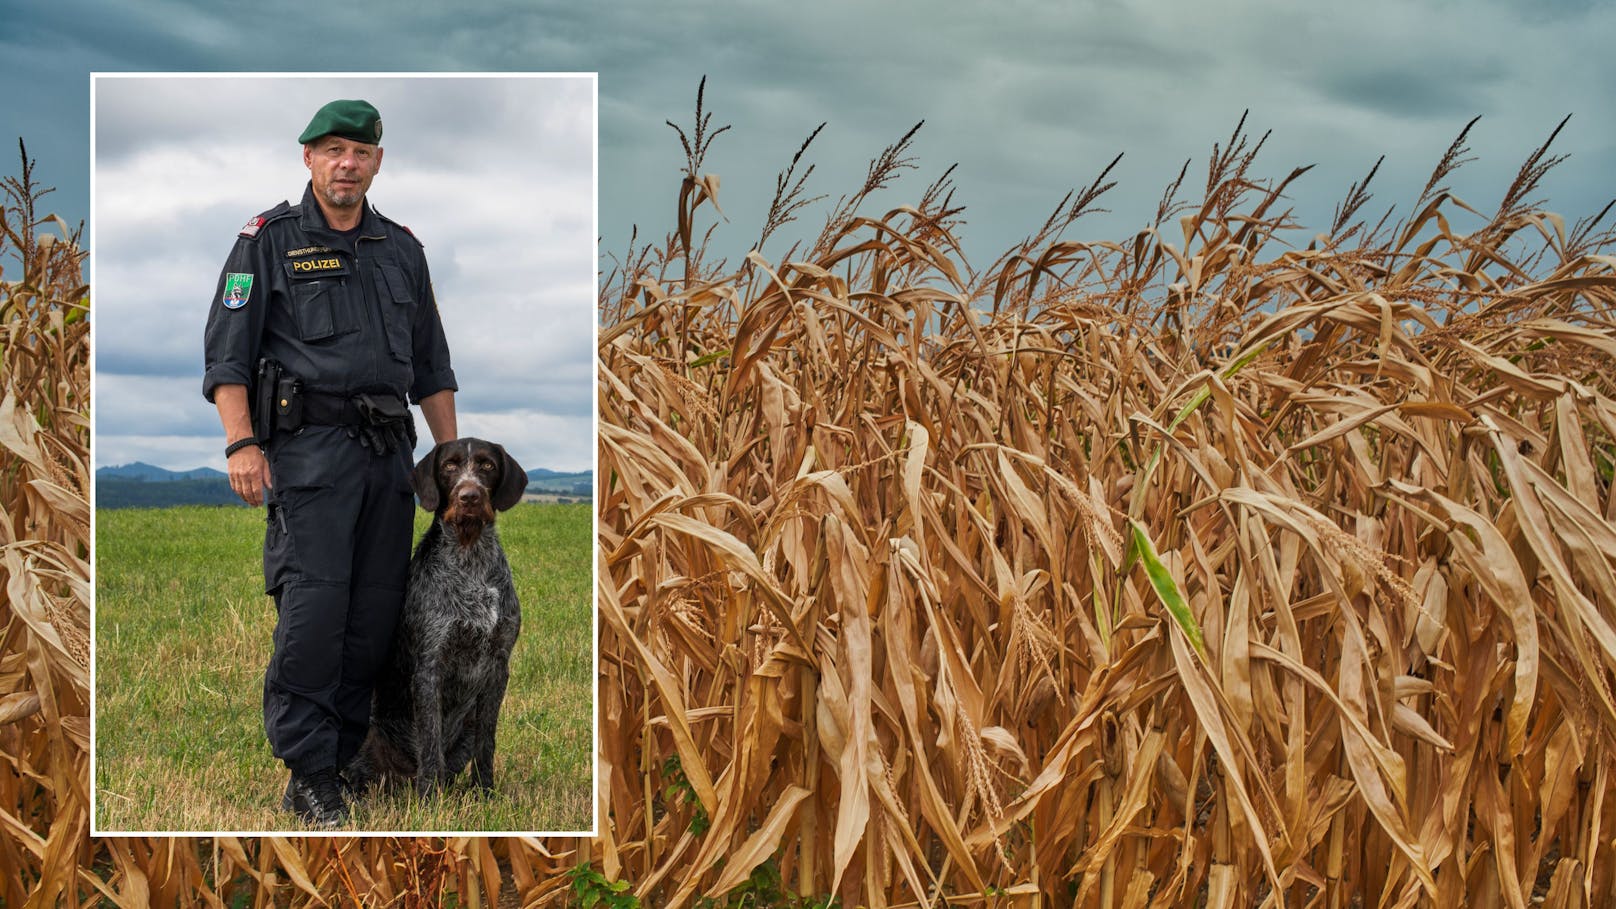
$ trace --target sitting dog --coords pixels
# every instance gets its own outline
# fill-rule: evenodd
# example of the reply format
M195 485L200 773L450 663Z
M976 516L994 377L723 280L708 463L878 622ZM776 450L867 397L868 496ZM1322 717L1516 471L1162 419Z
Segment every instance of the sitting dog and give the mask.
M358 755L344 772L351 789L361 792L377 781L411 779L422 796L450 783L470 761L475 785L492 790L496 724L508 679L510 655L520 627L520 611L510 569L494 527L495 514L519 503L528 479L524 471L501 446L478 439L464 438L437 445L414 469L411 481L422 508L435 513L412 558L404 607L390 658L373 695L371 727Z

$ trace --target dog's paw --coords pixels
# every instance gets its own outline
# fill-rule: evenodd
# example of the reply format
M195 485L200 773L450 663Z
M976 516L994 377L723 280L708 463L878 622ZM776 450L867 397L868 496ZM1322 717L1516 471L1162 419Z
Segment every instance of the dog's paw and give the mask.
M362 797L367 794L377 781L376 776L366 768L351 764L341 775L342 787L345 798L352 799Z

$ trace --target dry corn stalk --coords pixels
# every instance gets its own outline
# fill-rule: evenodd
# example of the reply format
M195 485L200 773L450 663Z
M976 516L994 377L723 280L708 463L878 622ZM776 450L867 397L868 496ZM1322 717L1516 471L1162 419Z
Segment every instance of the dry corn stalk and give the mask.
M723 263L694 238L700 204L716 200L718 181L699 168L713 135L699 111L676 230L661 247L636 248L602 284L600 367L601 832L593 841L321 839L85 840L83 686L71 628L83 601L82 562L82 333L70 334L75 266L7 312L7 356L64 370L14 389L2 414L9 592L0 731L14 773L0 777L0 854L7 904L95 901L274 905L413 904L453 891L463 904L568 905L566 871L584 864L651 906L833 895L849 906L980 905L1604 905L1616 891L1612 781L1616 735L1616 427L1611 236L1594 218L1570 228L1525 203L1550 160L1538 149L1493 217L1464 234L1453 225L1466 208L1438 186L1464 154L1462 134L1403 223L1357 223L1368 180L1351 188L1330 231L1304 250L1279 249L1284 187L1249 176L1258 147L1239 130L1214 152L1202 201L1180 202L1183 174L1164 197L1154 228L1118 242L1076 243L1061 234L1107 188L1103 178L1064 202L1039 233L979 273L960 254L946 180L913 207L868 217L863 199L907 164L908 136L880 156L863 188L839 202L813 246ZM801 211L794 163L781 181L764 240Z

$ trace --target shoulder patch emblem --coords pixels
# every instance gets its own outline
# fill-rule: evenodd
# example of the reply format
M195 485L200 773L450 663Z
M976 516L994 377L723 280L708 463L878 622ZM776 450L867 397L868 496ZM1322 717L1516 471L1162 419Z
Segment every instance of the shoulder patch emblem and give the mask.
M245 306L250 295L254 277L252 274L234 273L227 273L221 302L224 307L232 310L239 309Z
M240 232L240 236L251 238L255 236L266 222L265 218L261 216L256 216L250 219Z

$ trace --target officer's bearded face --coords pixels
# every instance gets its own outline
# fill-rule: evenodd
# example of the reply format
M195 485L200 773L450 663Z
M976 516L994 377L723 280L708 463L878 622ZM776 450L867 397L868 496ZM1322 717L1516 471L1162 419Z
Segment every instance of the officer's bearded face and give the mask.
M380 166L383 151L380 147L334 136L326 136L304 146L304 162L310 171L315 194L327 205L341 209L351 208L360 204Z

